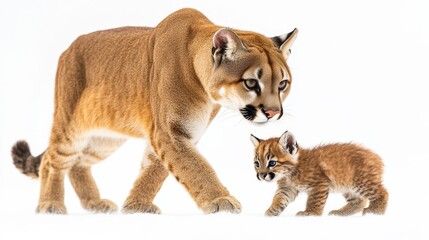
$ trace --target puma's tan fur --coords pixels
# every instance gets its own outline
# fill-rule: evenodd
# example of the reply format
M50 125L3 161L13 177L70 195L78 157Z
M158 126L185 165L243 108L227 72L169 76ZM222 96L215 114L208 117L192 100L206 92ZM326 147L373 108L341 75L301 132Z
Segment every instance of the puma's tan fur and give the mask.
M74 188L84 208L94 212L111 212L117 209L116 204L101 198L91 172L91 165L106 158L126 141L128 137L146 138L148 145L140 173L122 209L124 213L148 212L159 213L159 208L152 203L163 182L170 172L186 188L200 208L206 213L221 211L240 212L240 204L221 183L212 168L196 149L195 145L210 122L216 115L222 105L239 111L249 120L263 123L276 116L281 117L282 109L281 104L289 92L292 79L285 60L290 52L290 47L296 36L297 31L271 39L256 33L223 28L215 25L199 12L192 9L182 9L170 15L154 28L138 27L127 27L96 32L81 36L60 56L56 78L54 119L49 146L43 155L34 158L25 142L18 142L12 150L16 166L29 175L40 176L41 188L37 213L66 213L64 202L64 177L67 173ZM259 89L253 87L253 80L257 81Z

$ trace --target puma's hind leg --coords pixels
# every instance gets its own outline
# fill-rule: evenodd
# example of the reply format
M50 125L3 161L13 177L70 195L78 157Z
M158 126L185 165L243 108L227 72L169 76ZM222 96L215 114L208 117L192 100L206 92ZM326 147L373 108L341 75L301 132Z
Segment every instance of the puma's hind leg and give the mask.
M81 202L82 207L87 210L92 212L99 213L108 213L116 211L117 207L112 201L105 199L101 199L100 196L99 191L93 178L91 172L91 167L82 166L78 164L70 169L69 173L69 177L70 181L78 196Z
M67 212L64 202L64 170L55 168L51 166L48 159L51 159L50 153L47 151L44 155L41 163L39 172L40 176L40 184L41 182L39 201L36 210L37 213L60 214L66 214Z
M87 210L96 213L110 213L117 210L116 204L109 200L100 198L100 194L91 172L91 165L106 158L125 142L125 139L120 139L97 137L91 137L86 147L82 151L80 161L71 168L69 172L69 176L71 183L77 194L81 202L82 207Z
M146 151L145 155L140 172L139 176L135 181L133 187L122 208L122 212L127 214L136 213L145 213L160 214L160 210L157 206L153 204L153 200L160 189L163 183L168 175L168 171L162 164L158 157L151 150L149 146Z
M53 134L50 145L42 157L41 163L39 171L41 184L40 191L39 202L36 211L38 213L65 214L67 212L64 203L64 175L76 162L78 160L79 156L73 141L64 131L59 138L60 134L57 135Z
M365 207L367 203L367 200L363 198L358 195L350 193L346 193L342 195L346 198L347 204L341 208L337 210L333 210L328 214L330 215L343 216L348 216L361 212Z

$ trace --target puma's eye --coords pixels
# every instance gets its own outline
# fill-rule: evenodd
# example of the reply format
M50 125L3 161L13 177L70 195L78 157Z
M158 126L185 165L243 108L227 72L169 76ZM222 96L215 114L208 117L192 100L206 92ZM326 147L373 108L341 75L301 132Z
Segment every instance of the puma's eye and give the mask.
M253 79L247 79L243 80L245 87L249 90L253 90L257 91L259 88L259 86L257 80Z
M278 87L280 91L281 91L285 90L288 84L288 80L284 80L280 82Z
M254 162L255 168L259 168L259 163L260 162L256 161Z
M278 161L275 161L271 160L270 162L269 160L268 167L272 167L276 166L277 162Z

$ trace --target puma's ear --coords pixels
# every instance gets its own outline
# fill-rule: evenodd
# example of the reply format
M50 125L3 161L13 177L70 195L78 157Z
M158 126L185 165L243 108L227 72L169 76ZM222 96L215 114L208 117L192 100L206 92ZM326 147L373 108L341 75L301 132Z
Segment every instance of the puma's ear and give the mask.
M250 139L255 147L257 147L262 140L251 134L250 137Z
M295 156L298 152L298 145L295 136L291 133L287 131L281 135L281 136L279 140L280 145L282 146L285 152L293 156Z
M222 28L215 33L213 37L213 43L212 54L214 62L216 66L220 65L222 61L227 60L233 60L237 51L245 48L243 44L236 33L231 30L227 28Z
M292 32L279 36L273 37L271 38L272 40L275 44L281 51L286 60L287 60L291 52L291 47L293 44L296 38L298 33L298 29L296 27Z

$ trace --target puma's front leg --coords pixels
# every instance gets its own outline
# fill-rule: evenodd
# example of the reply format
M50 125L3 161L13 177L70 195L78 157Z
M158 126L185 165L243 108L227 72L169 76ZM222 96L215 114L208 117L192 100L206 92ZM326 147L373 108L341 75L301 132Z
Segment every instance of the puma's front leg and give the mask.
M205 214L223 211L237 213L241 212L241 205L235 198L230 195L228 191L219 180L211 166L208 163L198 152L192 143L187 139L182 138L168 141L159 142L157 151L164 164L168 169L187 190Z

